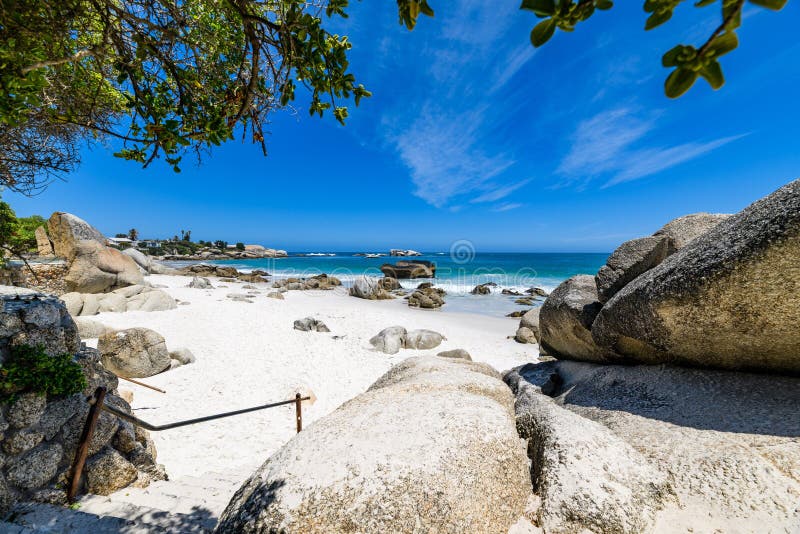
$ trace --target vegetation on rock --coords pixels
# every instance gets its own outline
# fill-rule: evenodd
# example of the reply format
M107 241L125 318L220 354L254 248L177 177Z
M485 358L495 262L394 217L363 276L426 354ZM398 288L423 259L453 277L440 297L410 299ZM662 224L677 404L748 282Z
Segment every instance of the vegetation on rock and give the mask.
M43 346L19 345L11 348L10 354L0 367L0 402L13 403L20 393L31 392L52 395L67 395L81 392L86 386L86 380L81 367L70 354L63 354L55 356L48 355Z

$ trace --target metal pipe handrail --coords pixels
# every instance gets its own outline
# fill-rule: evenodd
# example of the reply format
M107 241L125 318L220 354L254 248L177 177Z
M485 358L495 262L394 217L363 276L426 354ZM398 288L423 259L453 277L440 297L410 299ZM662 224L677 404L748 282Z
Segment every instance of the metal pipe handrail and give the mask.
M310 400L310 397L302 397L294 399L228 412L160 425L153 425L123 411L105 404L101 404L100 408L120 418L150 431L161 431L203 422L256 411L269 408L296 403L299 401ZM94 405L95 401L93 397L89 402Z
M293 399L197 418L160 425L154 425L146 422L132 415L104 403L104 399L107 391L106 387L98 387L93 395L86 400L90 405L89 412L73 462L71 472L70 483L67 494L68 501L73 503L78 491L82 472L88 453L89 446L101 409L135 425L151 431L161 431L242 414L260 410L294 403L296 407L295 419L297 432L302 431L302 401L311 400L310 396L303 397L299 392Z

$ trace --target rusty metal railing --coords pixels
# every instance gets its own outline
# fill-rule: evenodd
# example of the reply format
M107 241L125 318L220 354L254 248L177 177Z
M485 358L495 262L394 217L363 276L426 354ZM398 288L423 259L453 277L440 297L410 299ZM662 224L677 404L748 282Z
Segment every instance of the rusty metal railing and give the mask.
M154 425L125 412L103 403L108 389L99 386L93 395L88 398L90 408L76 452L71 471L70 485L67 494L68 501L73 503L78 491L82 473L88 453L89 447L101 410L150 431L162 431L233 416L294 403L296 407L295 413L296 429L298 433L302 430L302 401L310 400L310 396L303 397L299 392L293 399L217 414L160 425Z

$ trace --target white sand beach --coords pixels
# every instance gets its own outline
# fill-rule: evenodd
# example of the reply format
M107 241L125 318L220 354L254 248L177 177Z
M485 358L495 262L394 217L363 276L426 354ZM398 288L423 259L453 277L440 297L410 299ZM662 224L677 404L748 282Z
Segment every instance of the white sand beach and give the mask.
M348 296L342 287L334 291L292 291L284 293L285 301L265 297L272 284L258 284L253 304L227 299L229 293L248 293L240 283L223 283L213 278L214 290L187 288L190 277L151 275L148 282L161 287L181 303L177 309L159 312L103 313L92 318L116 329L138 326L153 329L165 337L169 350L186 346L196 355L197 362L142 380L167 391L166 395L120 380L120 387L134 391L133 413L151 423L160 424L288 399L309 387L316 397L316 403L304 406L303 419L306 426L364 390L393 365L408 357L458 348L466 349L476 361L486 362L501 371L538 359L538 346L518 344L508 337L514 334L519 320L452 312L409 309L405 300L370 301ZM257 466L295 434L294 405L290 405L152 434L158 450L158 462L164 464L171 478L240 468L243 473ZM367 341L385 327L394 325L435 330L447 338L438 348L428 351L403 350L390 356L374 350ZM309 316L325 321L332 333L303 332L292 329L294 320ZM93 347L97 340L86 340Z

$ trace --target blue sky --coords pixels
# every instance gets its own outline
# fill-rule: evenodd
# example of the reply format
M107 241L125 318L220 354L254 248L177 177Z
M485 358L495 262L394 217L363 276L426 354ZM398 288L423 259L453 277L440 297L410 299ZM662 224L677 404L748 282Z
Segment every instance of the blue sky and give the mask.
M701 44L719 21L716 8L694 9L689 2L679 7L673 20L652 32L644 32L641 2L618 2L613 11L597 14L571 34L558 33L543 49L533 50L527 36L537 19L514 1L435 0L436 18L424 18L412 33L398 25L393 1L354 2L349 20L335 23L335 30L351 37L353 72L375 95L351 111L347 126L309 117L301 102L296 113L280 112L272 118L267 159L256 146L232 141L196 165L188 161L179 175L157 162L146 170L116 159L102 146L86 150L79 171L31 200L8 192L3 197L22 215L70 210L110 234L136 227L144 237L167 237L191 228L193 238L252 242L292 250L353 250L404 247L433 251L447 249L454 240L469 239L479 251L610 251L623 240L653 232L673 217L699 211L734 212L800 175L800 39L796 31L800 2L790 2L780 14L748 6L740 33L741 47L722 60L728 84L715 93L701 80L686 96L674 101L664 98L661 54L679 42Z

